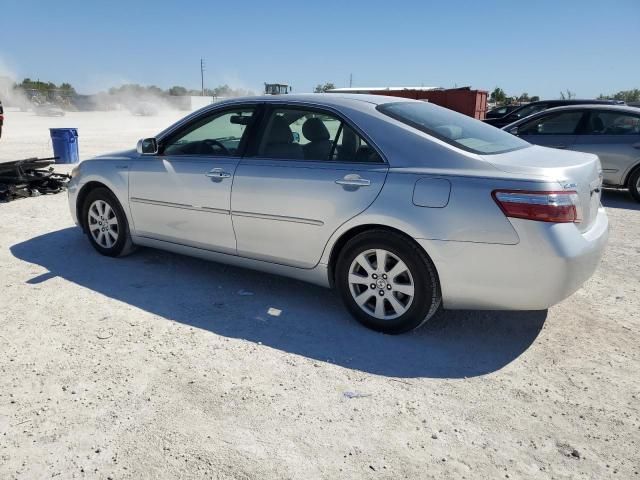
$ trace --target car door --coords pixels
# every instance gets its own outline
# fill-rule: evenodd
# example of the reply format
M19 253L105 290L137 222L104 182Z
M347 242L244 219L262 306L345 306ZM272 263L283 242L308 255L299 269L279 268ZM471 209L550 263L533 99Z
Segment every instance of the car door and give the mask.
M632 167L640 163L640 114L635 114L625 110L589 109L589 115L582 133L578 134L572 149L595 154L599 156L603 169L604 183L610 185L621 185Z
M329 238L341 224L365 210L374 200L383 186L388 168L379 153L364 136L335 113L315 108L295 106L273 106L265 115L261 128L262 133L251 156L244 156L237 169L232 194L232 219L237 238L238 254L246 257L304 268L312 268L318 263Z
M581 109L565 110L552 112L536 116L529 121L526 121L518 126L516 134L524 140L534 144L555 148L564 149L570 148L576 140L576 133L581 125L585 116L585 112L582 108Z
M231 188L234 174L250 131L257 106L248 105L219 110L196 118L161 142L159 154L150 156L142 155L132 163L129 188L130 204L136 235L227 253L236 254L236 243L230 213Z

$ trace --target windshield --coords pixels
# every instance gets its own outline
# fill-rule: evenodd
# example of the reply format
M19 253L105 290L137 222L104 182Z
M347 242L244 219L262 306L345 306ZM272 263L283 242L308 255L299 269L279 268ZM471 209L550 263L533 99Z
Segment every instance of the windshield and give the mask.
M400 102L379 105L377 109L387 115L410 126L466 151L479 154L497 154L528 147L530 144L504 131L462 114L424 102Z
M513 111L512 114L520 118L524 118L538 112L546 109L547 107L546 105L538 104L532 105L527 105Z

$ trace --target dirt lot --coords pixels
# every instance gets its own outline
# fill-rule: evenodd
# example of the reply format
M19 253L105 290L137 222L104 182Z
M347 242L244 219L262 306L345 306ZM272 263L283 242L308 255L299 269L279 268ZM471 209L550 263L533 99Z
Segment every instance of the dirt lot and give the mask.
M82 478L100 479L203 478L229 479L477 478L640 478L640 206L625 193L612 191L603 195L611 220L611 242L599 270L583 289L547 312L441 312L431 326L405 336L386 336L363 329L347 315L333 292L294 281L147 249L118 261L97 255L70 220L65 194L20 200L0 206L0 479ZM75 114L52 120L27 115L10 117L0 145L0 159L48 154L46 123L80 127L81 156L133 146L135 139L166 127L168 118L137 118L121 137L113 137L124 120L120 115Z

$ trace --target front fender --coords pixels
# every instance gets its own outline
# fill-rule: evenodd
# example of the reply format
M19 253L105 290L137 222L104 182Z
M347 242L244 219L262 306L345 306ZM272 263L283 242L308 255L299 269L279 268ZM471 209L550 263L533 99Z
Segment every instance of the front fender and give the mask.
M131 161L129 158L120 158L116 157L107 159L96 159L84 161L78 166L78 170L69 184L69 197L72 214L78 225L79 223L78 213L81 206L78 201L85 197L87 188L92 188L100 184L111 190L120 203L125 213L129 225L132 232L135 230L128 199L129 183L129 173Z

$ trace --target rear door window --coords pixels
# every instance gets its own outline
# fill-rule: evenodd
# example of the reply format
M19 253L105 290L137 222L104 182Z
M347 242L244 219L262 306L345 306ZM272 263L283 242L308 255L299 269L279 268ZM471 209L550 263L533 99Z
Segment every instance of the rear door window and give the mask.
M272 110L266 123L266 127L257 152L257 157L290 160L357 162L382 162L381 158L373 148L352 128L335 115L325 112L300 108L278 108Z
M640 135L640 115L635 115L625 112L620 112L591 110L589 120L585 129L585 134L592 135Z

